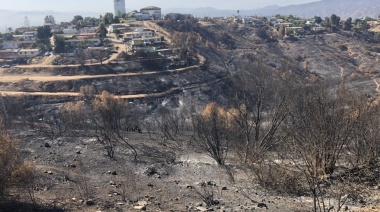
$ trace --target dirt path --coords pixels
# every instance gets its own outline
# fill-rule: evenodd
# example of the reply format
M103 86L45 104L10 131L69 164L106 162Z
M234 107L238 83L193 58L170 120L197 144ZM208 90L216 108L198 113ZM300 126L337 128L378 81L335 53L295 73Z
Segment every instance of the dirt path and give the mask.
M197 88L207 85L213 84L218 82L226 78L225 76L224 78L218 79L208 82L200 84L191 85L172 88L163 92L155 93L142 94L122 95L114 95L117 97L123 99L133 99L142 98L155 97L159 97L164 96L176 91ZM0 91L0 94L4 96L24 96L22 95L29 96L64 96L69 97L67 96L73 97L80 96L81 94L77 92L32 92L12 91Z
M99 79L103 78L120 77L127 77L140 76L151 75L162 74L171 73L182 72L190 70L194 68L198 68L199 66L195 65L197 66L193 66L182 68L164 71L157 71L145 72L131 73L115 74L93 75L83 75L67 76L63 76L41 75L0 75L0 82L18 82L22 80L27 80L41 82L65 81L71 81L87 79Z
M14 66L17 68L53 68L72 67L80 67L81 65L82 64L68 65L52 65L52 63L55 57L57 57L57 55L51 55L43 60L43 62L38 64L22 65ZM122 44L116 43L114 43L115 48L118 47L118 49L116 54L111 54L109 58L105 60L101 63L100 62L94 63L87 63L84 65L88 66L92 66L104 64L107 64L114 60L118 57L121 52L126 52L126 46Z

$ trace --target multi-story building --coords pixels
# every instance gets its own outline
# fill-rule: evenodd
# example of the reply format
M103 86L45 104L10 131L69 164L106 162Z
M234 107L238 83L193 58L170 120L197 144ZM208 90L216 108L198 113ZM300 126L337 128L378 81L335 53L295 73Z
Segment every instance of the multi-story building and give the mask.
M24 32L23 35L24 41L31 41L36 39L37 31L27 31L29 32Z
M114 0L114 14L115 16L120 14L124 14L126 13L125 0Z
M147 6L149 7L141 8L140 11L142 14L150 14L148 15L154 19L154 20L158 20L162 18L161 8L153 6Z

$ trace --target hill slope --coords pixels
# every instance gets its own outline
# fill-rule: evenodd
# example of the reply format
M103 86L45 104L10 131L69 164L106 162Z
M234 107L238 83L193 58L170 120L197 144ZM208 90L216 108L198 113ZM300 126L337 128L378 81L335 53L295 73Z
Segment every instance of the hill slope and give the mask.
M330 16L335 13L345 19L349 17L355 18L359 18L368 16L373 17L378 17L380 14L380 1L376 0L363 0L359 1L353 0L323 0L310 3L303 4L297 5L293 5L281 7L282 6L270 6L262 8L250 10L240 10L240 15L246 16L251 15L260 15L269 16L277 14L291 14L306 18L311 17L315 15L323 17ZM168 9L164 11L165 13L176 12L186 13L190 13L197 17L202 17L206 16L213 17L225 17L234 15L238 15L236 10L219 10L214 8L208 7L209 8L185 9L187 8L175 9Z

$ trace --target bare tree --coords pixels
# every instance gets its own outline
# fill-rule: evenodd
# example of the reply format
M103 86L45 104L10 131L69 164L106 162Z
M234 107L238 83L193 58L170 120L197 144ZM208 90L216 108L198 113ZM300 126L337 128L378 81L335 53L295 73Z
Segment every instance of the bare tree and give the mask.
M220 165L224 165L229 150L230 144L230 138L228 118L222 109L218 108L216 104L212 103L206 107L205 113L196 115L193 118L194 139L199 146L205 151Z
M137 152L135 148L128 142L127 137L128 128L133 127L134 123L133 113L131 109L125 101L121 99L115 97L111 94L105 91L103 91L101 95L95 98L92 105L92 111L89 118L94 125L95 135L98 142L107 150L107 154L110 158L114 158L115 154L115 148L117 144L123 144L128 146L132 151L134 155L134 159L138 158L137 157Z
M325 193L324 183L334 171L337 163L342 157L345 152L345 148L350 142L353 130L356 126L356 121L355 108L351 106L351 102L347 99L348 93L344 90L340 90L334 91L328 90L326 85L320 85L318 86L312 86L302 87L296 96L294 106L287 120L286 130L288 143L284 143L283 148L287 158L291 160L296 168L301 172L308 185L309 190L313 197L314 207L314 211L327 211L329 208L324 199Z
M269 149L275 145L276 135L280 127L289 113L291 86L278 79L259 61L250 61L243 64L239 71L232 75L231 91L229 100L231 109L226 109L233 120L234 127L233 127L238 149L236 150L242 157L244 164L250 160L253 162L264 154Z

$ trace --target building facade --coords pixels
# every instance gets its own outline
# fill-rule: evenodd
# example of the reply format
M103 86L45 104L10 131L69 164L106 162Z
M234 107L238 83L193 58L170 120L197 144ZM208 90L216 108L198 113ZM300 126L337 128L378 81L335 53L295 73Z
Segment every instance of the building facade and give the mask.
M115 16L119 14L123 14L126 13L125 0L114 0L114 14Z
M141 8L140 11L142 14L149 14L149 16L153 18L155 20L163 19L162 18L161 8L153 6L149 6L147 7Z

